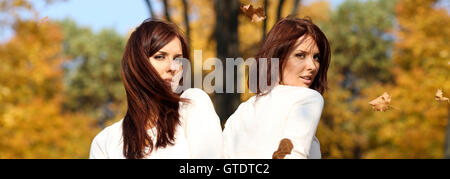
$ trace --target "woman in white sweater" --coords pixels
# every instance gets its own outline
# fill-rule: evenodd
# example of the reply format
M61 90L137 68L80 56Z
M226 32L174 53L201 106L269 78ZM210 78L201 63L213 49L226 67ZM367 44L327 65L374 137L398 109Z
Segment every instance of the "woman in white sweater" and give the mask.
M174 93L174 88L181 82L176 78L182 69L173 66L175 59L180 58L189 59L189 50L184 36L174 24L154 19L147 19L131 34L126 46L122 61L122 77L127 97L128 107L127 112L124 118L100 132L94 139L91 145L90 158L124 158L131 159L154 158L221 158L223 153L222 132L219 119L208 95L200 89L188 89L180 95Z
M330 47L327 39L322 31L309 20L288 17L277 22L266 37L256 58L259 65L261 59L267 60L268 64L275 63L273 57L279 60L278 78L271 79L271 70L261 71L258 67L258 74L267 73L267 79L257 83L269 82L275 86L265 91L258 89L257 95L252 97L247 101L241 104L235 112L227 121L223 132L226 158L321 158L320 144L315 135L322 111L324 103L322 95L327 87L327 72L330 61Z

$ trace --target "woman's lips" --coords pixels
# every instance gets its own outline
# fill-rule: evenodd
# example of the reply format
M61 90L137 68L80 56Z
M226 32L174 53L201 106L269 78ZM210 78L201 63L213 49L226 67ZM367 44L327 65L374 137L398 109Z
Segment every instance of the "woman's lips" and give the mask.
M310 77L300 77L300 78L304 83L308 85L312 84L312 78Z
M172 83L172 79L170 78L168 79L163 80L170 85Z

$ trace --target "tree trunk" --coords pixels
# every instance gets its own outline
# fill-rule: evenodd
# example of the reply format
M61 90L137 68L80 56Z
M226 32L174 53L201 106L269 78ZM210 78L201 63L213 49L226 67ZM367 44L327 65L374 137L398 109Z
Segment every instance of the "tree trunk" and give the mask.
M184 14L184 19L186 31L186 34L189 45L191 44L190 29L189 13L189 9L188 5L187 0L182 0L183 4Z
M152 18L156 18L155 14L153 10L152 4L151 4L150 0L145 0L147 7L148 7L149 13L151 17Z
M277 11L277 21L281 19L281 15L283 8L284 0L279 0Z
M169 11L169 7L168 0L163 0L164 10L165 16L167 21L172 22Z
M301 0L295 0L294 2L293 9L291 13L292 16L296 16L298 13L297 12L299 8L300 5L301 7Z
M264 8L263 6L265 13L266 17L263 21L263 28L262 26L263 31L262 38L261 42L263 42L265 38L267 31L267 21L268 15L267 11L268 5L268 0L264 0Z
M226 58L236 58L240 56L239 51L238 28L238 18L240 3L238 0L215 0L216 17L215 36L216 40L217 56L222 62L225 68ZM221 120L223 125L228 118L237 108L240 103L240 95L236 91L236 87L233 93L217 93L214 96L216 110ZM226 70L224 68L223 73L224 81L225 83L226 73L225 75ZM226 85L224 82L223 86L224 92L226 91ZM236 69L234 69L234 74L236 74ZM235 84L236 84L236 80L233 80Z

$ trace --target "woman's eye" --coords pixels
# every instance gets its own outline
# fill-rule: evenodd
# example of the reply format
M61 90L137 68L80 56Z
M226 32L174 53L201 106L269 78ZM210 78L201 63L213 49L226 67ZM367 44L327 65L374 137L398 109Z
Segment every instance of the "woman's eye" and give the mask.
M164 55L156 55L154 58L157 60L163 60L165 58Z
M303 53L299 53L294 56L304 59L302 58L305 58L306 55Z
M319 60L319 55L315 55L314 58L314 60L319 61L320 59Z

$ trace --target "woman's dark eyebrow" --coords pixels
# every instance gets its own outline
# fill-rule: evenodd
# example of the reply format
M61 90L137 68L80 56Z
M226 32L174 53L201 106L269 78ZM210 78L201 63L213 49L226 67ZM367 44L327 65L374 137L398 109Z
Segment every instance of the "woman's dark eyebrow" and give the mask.
M302 50L296 50L296 52L300 52L304 53L309 54L309 52Z
M157 53L161 54L162 55L167 55L168 53L164 51L158 51Z
M168 53L164 51L158 51L157 53L161 55L168 55ZM174 58L178 58L184 56L182 54L178 54L174 56Z
M307 54L311 54L309 52L302 50L297 50L297 52L301 52ZM313 54L316 55L320 54L320 52L319 52L315 53Z

